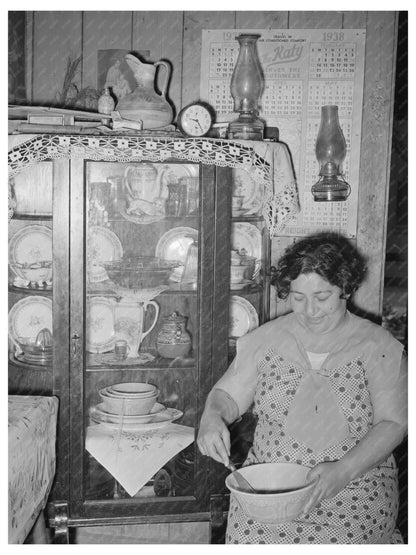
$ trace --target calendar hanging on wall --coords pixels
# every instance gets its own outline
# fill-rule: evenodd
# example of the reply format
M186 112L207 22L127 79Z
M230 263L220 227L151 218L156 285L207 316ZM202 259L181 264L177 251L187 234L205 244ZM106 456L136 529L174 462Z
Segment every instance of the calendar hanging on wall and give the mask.
M356 237L358 202L358 194L365 51L365 31L361 29L287 29L283 30L241 29L226 30L202 30L200 98L214 106L218 122L234 120L236 116L230 91L230 83L239 48L236 36L241 33L256 33L261 35L256 44L265 77L265 88L261 101L260 117L270 126L279 127L279 140L288 145L292 156L299 191L300 211L279 235L298 236L329 229L341 232L350 237ZM345 179L351 186L351 193L347 201L318 203L313 200L311 188L318 178L319 165L315 155L315 143L320 123L321 107L330 104L338 105L340 122L347 144L347 155L343 165Z

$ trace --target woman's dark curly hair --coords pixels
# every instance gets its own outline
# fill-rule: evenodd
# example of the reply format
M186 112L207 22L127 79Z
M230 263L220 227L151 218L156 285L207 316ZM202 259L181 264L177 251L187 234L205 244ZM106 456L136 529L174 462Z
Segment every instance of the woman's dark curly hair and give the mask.
M349 241L341 235L329 231L304 238L287 248L279 261L271 282L277 289L277 296L282 299L286 299L289 293L291 281L295 280L301 274L316 273L331 284L341 288L341 298L346 299L358 289L365 277L366 269L365 259Z

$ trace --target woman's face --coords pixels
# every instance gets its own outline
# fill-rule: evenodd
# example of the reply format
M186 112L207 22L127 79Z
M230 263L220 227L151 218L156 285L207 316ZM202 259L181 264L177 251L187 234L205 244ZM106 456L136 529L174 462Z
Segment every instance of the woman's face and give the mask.
M306 274L300 274L297 279L291 281L289 298L292 309L300 323L309 330L315 333L324 334L334 329L340 324L346 313L346 300L340 298L341 292L340 288L331 284L316 273L310 273Z

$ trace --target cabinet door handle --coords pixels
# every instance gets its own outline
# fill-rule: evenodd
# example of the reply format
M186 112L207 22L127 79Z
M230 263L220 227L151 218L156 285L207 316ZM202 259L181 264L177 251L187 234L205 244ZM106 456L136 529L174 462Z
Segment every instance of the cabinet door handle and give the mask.
M78 355L78 340L80 339L80 335L79 334L75 329L72 335L72 348L73 356L76 358Z

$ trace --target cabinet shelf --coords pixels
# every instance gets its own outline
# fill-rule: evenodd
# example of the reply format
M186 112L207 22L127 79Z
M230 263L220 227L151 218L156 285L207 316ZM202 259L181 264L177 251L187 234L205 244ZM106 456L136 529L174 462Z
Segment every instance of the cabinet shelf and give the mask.
M39 287L20 287L9 283L8 288L9 292L22 294L27 295L38 295L36 294L47 296L51 296L53 292L52 287L47 287L43 288Z
M191 371L196 369L196 359L192 357L184 359L167 359L160 356L156 353L152 352L151 354L156 357L153 360L141 363L135 362L135 359L124 359L124 361L115 361L113 353L97 354L88 353L87 358L86 370L89 372L96 371L113 371L117 372L124 371L146 371L150 370L159 372L169 370L182 370Z
M9 360L12 365L21 368L28 370L44 371L51 372L53 369L53 365L49 365L30 363L16 358L14 354L10 353L9 356Z
M52 221L53 217L52 214L48 215L41 215L25 213L14 213L11 219L18 220L40 221Z

